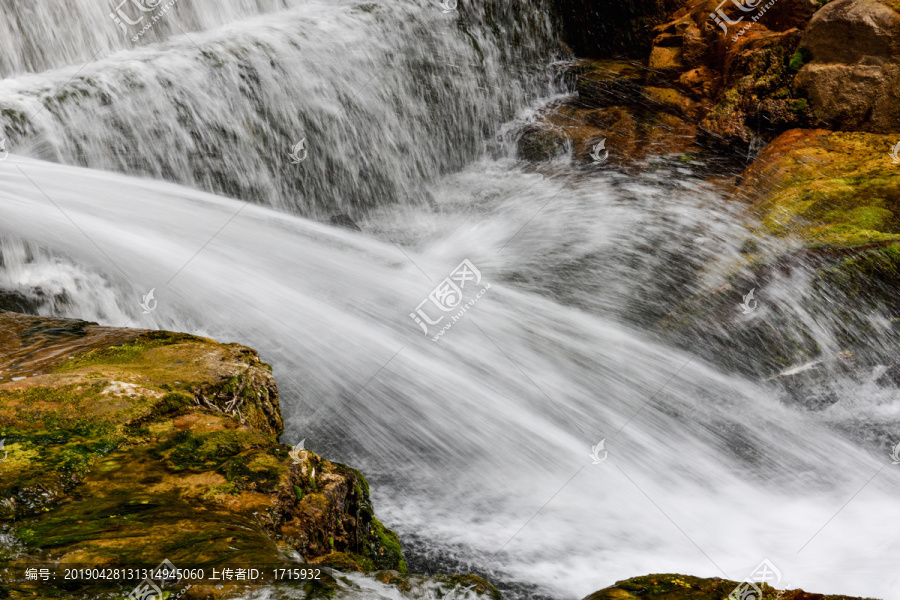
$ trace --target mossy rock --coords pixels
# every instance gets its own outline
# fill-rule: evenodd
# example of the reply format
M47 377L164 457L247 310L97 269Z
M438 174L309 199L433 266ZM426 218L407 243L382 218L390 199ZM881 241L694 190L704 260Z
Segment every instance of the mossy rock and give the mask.
M365 480L359 472L306 451L299 462L277 440L283 428L276 386L269 367L250 348L182 334L106 328L81 321L32 317L5 312L0 313L0 431L7 455L0 468L0 525L22 544L23 554L0 558L0 569L37 561L105 565L156 565L165 557L178 566L229 564L282 564L286 552L298 553L311 562L337 553L345 558L330 565L355 571L406 570L398 537L375 518Z
M740 582L716 578L708 579L676 574L654 574L617 582L614 586L606 588L588 596L586 600L725 600ZM762 593L760 600L863 600L847 596L814 594L798 590L783 591L775 589L762 582L759 586Z
M893 163L889 154L895 139L886 135L832 132L821 130L792 130L783 134L762 151L744 175L736 198L749 203L761 219L765 232L772 235L800 238L807 247L825 249L843 248L900 240L900 168Z
M824 387L831 378L820 373L846 376L884 365L892 369L898 362L893 350L900 341L900 321L891 317L900 311L896 290L900 283L900 169L891 159L892 138L876 134L831 132L820 130L790 130L766 147L744 173L732 200L746 203L754 219L750 224L753 238L783 237L790 241L763 253L749 244L741 262L723 285L699 291L660 321L657 327L685 347L695 349L702 357L733 371L760 378L779 376L776 381L785 384L787 395L808 408L822 408L835 400ZM789 302L766 300L766 286L794 275L806 283ZM817 382L796 383L801 377L782 378L780 373L817 361ZM741 315L742 296L755 289L758 301L765 305L763 318ZM829 348L819 347L825 330Z
M801 35L799 31L770 32L764 28L751 28L746 39L729 45L726 59L727 75L724 79L714 107L700 122L704 141L719 147L726 147L746 152L758 140L768 141L790 128L818 126L820 122L808 100L794 90L793 81L806 56L798 50Z

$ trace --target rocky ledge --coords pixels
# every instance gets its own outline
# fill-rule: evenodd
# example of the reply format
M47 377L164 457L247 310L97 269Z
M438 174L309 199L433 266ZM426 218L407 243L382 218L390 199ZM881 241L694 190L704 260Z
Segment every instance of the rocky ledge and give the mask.
M0 569L4 574L0 597L95 598L88 583L24 581L13 576L32 564L155 567L167 558L177 568L313 564L323 568L320 580L295 582L311 597L328 598L336 588L336 572L384 572L380 579L399 587L423 583L407 575L399 539L374 516L366 480L358 470L326 460L307 450L295 451L277 442L283 426L276 385L269 367L249 348L178 333L102 327L92 323L0 312L0 440L5 440L0 459ZM195 585L185 592L184 598L224 598L239 595L241 586ZM475 577L448 577L430 582L440 590L464 583L476 594L497 594L486 582Z

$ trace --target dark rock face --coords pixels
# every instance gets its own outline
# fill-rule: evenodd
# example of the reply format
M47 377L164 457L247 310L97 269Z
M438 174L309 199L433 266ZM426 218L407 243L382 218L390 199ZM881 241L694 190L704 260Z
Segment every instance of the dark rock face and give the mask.
M556 0L555 7L562 24L564 39L579 56L595 58L630 57L636 58L645 57L650 48L653 37L653 27L665 21L666 15L684 4L684 0Z
M900 86L900 17L895 6L875 0L835 0L817 12L804 32L801 46L811 57L812 61L804 66L796 78L795 88L806 95L825 120L835 129L885 133L900 130L900 103L896 102Z
M30 299L20 292L12 291L5 291L0 288L0 311L8 311L26 313L34 313L38 305L34 300Z

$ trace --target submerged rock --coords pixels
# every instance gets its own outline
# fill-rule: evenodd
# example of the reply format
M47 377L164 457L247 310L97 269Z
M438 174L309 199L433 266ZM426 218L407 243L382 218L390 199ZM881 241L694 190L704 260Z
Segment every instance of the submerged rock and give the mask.
M330 221L331 225L355 231L363 231L349 215L342 213L331 216Z
M653 157L667 155L685 156L699 150L695 143L697 129L689 120L699 114L697 103L673 89L647 86L648 68L638 63L619 61L591 61L577 61L569 67L564 76L574 84L577 93L564 101L550 105L538 115L537 121L523 128L518 141L519 158L533 162L550 160L571 150L573 159L583 164L627 165L629 169Z
M326 460L309 451L278 444L283 428L276 385L269 367L249 348L184 334L104 327L81 321L33 317L5 312L0 313L0 439L5 439L6 458L0 464L0 527L15 540L16 551L0 551L0 571L16 570L35 561L99 566L138 565L153 567L166 558L179 567L198 566L297 564L286 557L299 555L308 563L353 571L406 570L398 538L375 518L366 481L357 470ZM34 582L14 583L4 576L6 594L47 593ZM57 581L58 593L91 594L80 584ZM201 585L185 597L200 597Z

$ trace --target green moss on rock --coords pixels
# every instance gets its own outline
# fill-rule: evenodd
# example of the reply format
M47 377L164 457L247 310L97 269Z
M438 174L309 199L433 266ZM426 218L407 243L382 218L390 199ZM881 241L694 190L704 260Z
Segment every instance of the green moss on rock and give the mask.
M704 578L675 574L653 574L621 581L612 586L599 591L589 596L583 600L723 600L738 586L739 582L717 578ZM805 593L801 590L777 590L762 582L759 587L762 592L761 600L863 600L844 596L837 596Z
M406 569L397 537L374 518L365 480L358 472L307 452L304 463L294 464L287 447L276 442L282 426L276 387L269 368L251 349L181 334L108 329L87 323L0 313L0 371L25 378L17 381L0 380L0 438L6 438L7 460L2 463L0 521L25 548L22 556L0 559L0 568L42 559L103 565L156 564L165 556L176 564L281 563L286 551L298 552L309 561L339 553L346 557L331 563L351 570Z
M875 134L793 130L784 134L763 150L746 173L737 197L751 203L760 216L768 234L801 238L809 247L849 247L900 240L900 177L888 154L892 138Z

